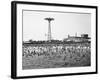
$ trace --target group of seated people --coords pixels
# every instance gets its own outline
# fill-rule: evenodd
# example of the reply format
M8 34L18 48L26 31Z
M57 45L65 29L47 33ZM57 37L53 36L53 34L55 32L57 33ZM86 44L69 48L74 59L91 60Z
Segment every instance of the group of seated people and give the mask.
M90 52L90 48L92 48L88 45L89 46L84 45L74 46L66 46L60 45L62 46L23 46L23 56L26 57L33 57L34 55L41 56L46 56L55 55L59 55L64 54L62 55L71 54L76 54L80 53L78 54L86 53Z

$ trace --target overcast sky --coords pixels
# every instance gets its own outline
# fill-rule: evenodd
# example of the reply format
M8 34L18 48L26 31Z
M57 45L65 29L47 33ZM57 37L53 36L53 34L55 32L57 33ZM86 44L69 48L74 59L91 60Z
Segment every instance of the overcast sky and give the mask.
M51 22L51 27L52 37L53 39L57 39L61 40L65 38L67 38L68 34L72 36L76 35L74 34L77 33L77 36L81 36L79 35L86 33L87 35L88 33L90 37L91 35L91 14L74 13L67 12L65 13L56 12L52 12L36 11L23 11L23 40L26 41L31 39L34 40L47 40L47 35L45 34L48 34L48 21L44 20L44 18L50 17L54 18L54 21Z

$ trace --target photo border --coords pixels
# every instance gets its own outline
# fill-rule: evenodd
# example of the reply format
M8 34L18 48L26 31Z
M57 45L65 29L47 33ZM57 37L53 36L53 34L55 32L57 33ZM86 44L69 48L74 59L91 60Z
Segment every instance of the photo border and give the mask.
M81 75L85 74L83 75L88 74L97 74L98 72L98 51L97 53L98 49L98 39L97 41L98 37L98 7L96 6L80 5L76 5L68 4L63 4L51 3L47 3L35 2L31 2L17 1L12 1L11 4L11 78L16 79L28 78L32 78L47 77L51 77L60 76L75 75ZM39 5L52 6L56 6L65 7L63 6L68 7L72 7L87 8L92 8L96 9L96 35L95 33L96 37L96 46L95 44L96 50L96 71L94 72L90 72L76 73L71 73L65 74L67 73L63 74L57 74L45 75L41 75L33 76L35 75L31 76L22 76L18 77L17 74L17 4L28 4L29 6L29 4L33 5L31 4L35 5Z

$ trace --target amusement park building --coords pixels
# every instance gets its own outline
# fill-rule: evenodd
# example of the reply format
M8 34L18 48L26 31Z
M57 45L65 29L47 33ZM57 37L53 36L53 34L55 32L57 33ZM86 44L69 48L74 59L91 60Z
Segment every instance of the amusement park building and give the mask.
M67 41L78 42L90 41L91 38L87 36L89 35L87 34L83 34L79 37L80 36L68 36L68 38L63 39L63 41Z

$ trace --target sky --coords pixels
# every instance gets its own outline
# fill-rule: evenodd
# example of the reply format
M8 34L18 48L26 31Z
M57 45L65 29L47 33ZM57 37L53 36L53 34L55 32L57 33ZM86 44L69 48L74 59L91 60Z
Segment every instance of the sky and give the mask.
M48 21L47 21L44 19L50 17L55 19L52 21L51 22L51 27L52 39L63 40L63 39L68 37L68 35L73 36L77 33L77 36L81 36L81 34L89 34L89 37L91 37L91 14L87 13L79 13L63 12L56 12L40 11L32 11L24 10L23 13L23 41L27 41L31 39L34 40L38 41L39 40L47 40L48 28Z

